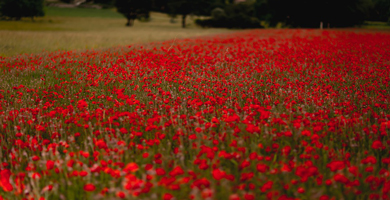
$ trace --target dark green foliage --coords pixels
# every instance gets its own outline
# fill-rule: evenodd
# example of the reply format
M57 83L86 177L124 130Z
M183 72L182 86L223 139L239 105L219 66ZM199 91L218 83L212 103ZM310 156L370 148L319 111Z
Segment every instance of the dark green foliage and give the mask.
M151 10L152 9L154 11L162 12L167 13L168 11L168 4L169 0L152 0Z
M211 7L213 2L213 0L167 0L167 2L168 12L174 14L186 15L190 14L199 15L209 15L211 11Z
M118 12L124 15L128 21L126 25L132 26L135 19L148 19L150 10L166 13L173 17L180 15L182 27L186 27L186 16L191 15L213 16L211 19L203 20L197 20L197 24L206 27L250 28L260 27L259 19L260 20L269 22L270 26L275 26L279 21L290 27L315 28L319 27L322 21L323 27L346 27L362 24L364 20L390 22L390 0L324 0L320 1L316 0L249 0L236 4L234 0L87 0L87 2L99 4L106 8L114 6L117 8ZM43 4L44 0L0 0L0 13L3 18L19 19L23 17L43 16ZM61 1L70 3L74 0L62 0Z
M220 8L216 8L211 11L211 15L212 19L219 20L226 18L227 16L224 9Z
M372 6L369 13L369 17L368 19L372 21L381 21L386 22L386 21L390 22L390 0L372 0L373 5Z
M225 6L225 9L219 8L212 10L211 14L212 18L204 20L196 20L197 24L203 27L215 27L238 28L262 28L259 20L255 16L255 8L253 3L239 3L237 4L229 4Z
M114 4L115 0L86 0L83 4L85 3L90 4L90 3L95 4L97 4L101 6L105 9L114 7ZM62 2L72 4L76 1L74 0L61 0Z
M267 20L270 18L268 2L267 0L258 0L253 3L254 8L254 16L261 20Z
M236 4L233 0L211 0L204 3L200 0L165 0L169 8L168 12L176 14L186 15L190 13L205 15L210 15L213 8L220 8L224 10L227 18L219 19L215 16L208 20L197 20L198 24L203 26L224 27L242 27L251 24L257 20L263 20L269 22L270 26L275 26L277 23L282 22L289 27L315 28L320 27L320 22L325 27L348 27L362 24L364 20L381 21L390 21L390 0L324 0L320 1L316 0L249 0L245 2ZM183 20L186 18L183 15ZM238 23L240 20L242 24Z
M104 9L105 8L108 8L113 6L114 5L114 1L112 0L94 0L93 3L102 5Z
M362 23L366 17L368 9L365 5L367 0L325 0L321 1L305 0L297 0L293 1L287 0L268 0L268 8L270 16L269 20L272 26L279 22L283 22L287 25L293 27L319 27L321 22L323 22L324 26L337 27L344 27L357 25Z
M39 16L44 16L43 6L44 0L0 0L0 15L3 17L19 20L23 17L31 17L31 18Z
M260 25L260 21L256 18L249 18L245 16L241 15L237 15L237 16L231 18L227 18L218 20L212 19L207 19L203 20L199 19L195 20L195 23L200 26L206 28L206 27L225 28L248 29L246 28L264 28L264 27Z
M62 2L67 3L72 3L74 1L72 0L61 0Z
M92 2L99 4L113 4L114 3L113 0L95 0Z
M177 15L181 15L182 17L182 27L185 28L186 26L186 16L190 14L199 15L209 15L211 10L212 0L168 0L167 5L168 9L168 13L173 16Z
M147 0L141 0L143 1L137 0L116 0L115 3L115 8L116 6L118 12L125 16L128 21L127 20L126 26L132 26L135 19L145 19L149 18L149 13L151 9L151 1Z

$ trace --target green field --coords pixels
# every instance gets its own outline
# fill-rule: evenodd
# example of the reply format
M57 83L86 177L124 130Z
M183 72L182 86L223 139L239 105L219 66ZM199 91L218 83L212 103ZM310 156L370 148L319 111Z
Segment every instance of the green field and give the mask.
M107 9L65 8L45 7L46 16L41 18L37 18L33 21L27 18L20 21L0 21L0 56L11 56L21 54L39 53L43 51L70 50L80 50L102 48L127 45L137 43L167 40L177 38L192 37L229 32L227 29L202 29L195 26L193 18L188 17L187 22L189 27L185 29L181 28L179 20L175 23L170 23L169 17L165 14L159 13L151 13L151 20L148 22L142 22L136 21L134 27L125 27L126 19L113 10Z
M362 26L362 28L369 29L373 29L386 30L390 30L390 26L389 24L385 22L369 21L365 21Z
M117 12L113 9L101 9L81 8L67 8L51 7L47 7L46 6L45 11L46 16L50 16L69 17L88 17L109 18L124 18L121 14Z

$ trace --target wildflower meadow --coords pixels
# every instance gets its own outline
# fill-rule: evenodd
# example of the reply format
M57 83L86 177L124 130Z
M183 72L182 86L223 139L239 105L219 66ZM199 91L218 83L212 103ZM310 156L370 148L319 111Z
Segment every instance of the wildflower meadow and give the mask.
M165 200L206 199L252 200L256 199L309 200L390 199L390 32L351 29L337 30L289 29L268 29L241 31L213 36L174 40L114 48L84 51L60 51L0 58L0 200L27 199L45 200L90 199L161 199Z

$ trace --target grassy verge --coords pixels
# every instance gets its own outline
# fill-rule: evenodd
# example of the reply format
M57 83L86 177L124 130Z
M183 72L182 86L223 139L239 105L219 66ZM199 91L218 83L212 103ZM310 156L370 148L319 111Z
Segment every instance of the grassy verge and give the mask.
M78 50L102 48L148 42L168 40L176 38L193 37L228 32L226 29L203 29L196 27L191 18L188 19L188 28L182 29L179 23L170 23L167 15L159 13L151 13L151 22L142 22L136 21L134 27L125 27L126 20L113 10L82 9L80 8L56 8L48 7L46 10L46 16L35 20L27 19L19 21L0 21L0 56L11 56L21 54L39 53L43 51L70 50Z
M363 25L362 24L362 28L369 29L375 29L386 30L390 30L390 26L389 24L385 22L371 21L365 21Z
M123 16L115 11L114 9L102 9L82 8L70 8L50 7L46 7L45 10L46 15L48 16L73 17L87 17L108 18L123 18Z

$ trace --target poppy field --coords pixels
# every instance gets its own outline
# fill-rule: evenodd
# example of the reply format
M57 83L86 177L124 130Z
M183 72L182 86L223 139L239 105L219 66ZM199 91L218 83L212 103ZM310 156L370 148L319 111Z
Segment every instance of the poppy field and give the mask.
M335 30L328 31L292 29L288 30L251 30L213 36L176 40L100 50L58 52L0 58L0 199L165 199L205 199L253 200L258 199L317 199L321 200L340 199L390 199L390 33L377 31Z

